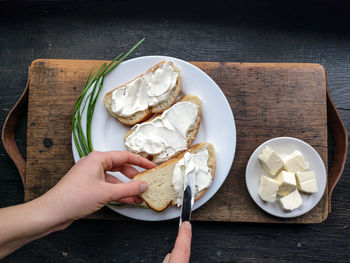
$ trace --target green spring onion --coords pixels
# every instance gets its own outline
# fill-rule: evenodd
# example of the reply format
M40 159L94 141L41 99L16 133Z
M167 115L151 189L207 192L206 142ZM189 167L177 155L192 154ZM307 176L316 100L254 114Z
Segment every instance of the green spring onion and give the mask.
M91 138L91 130L92 118L94 113L96 102L103 85L105 77L122 62L146 39L144 37L126 53L127 54L122 53L115 58L112 62L108 64L104 62L92 77L92 71L91 71L83 87L80 95L75 105L72 118L72 127L73 139L77 150L79 154L80 158L87 155L94 150ZM82 124L83 113L86 108L85 133Z

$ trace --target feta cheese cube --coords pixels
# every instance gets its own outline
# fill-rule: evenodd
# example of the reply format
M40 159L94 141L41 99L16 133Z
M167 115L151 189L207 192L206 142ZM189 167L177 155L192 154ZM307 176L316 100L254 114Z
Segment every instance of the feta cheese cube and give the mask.
M316 178L315 173L314 171L308 171L304 172L297 172L296 176L297 182L297 186L300 191L311 194L312 193L316 193L318 190L317 182Z
M286 211L292 211L296 209L302 205L302 199L297 189L287 195L279 199L279 203L282 209Z
M287 195L296 189L297 185L296 184L295 174L286 171L282 171L275 179L280 183L279 189L277 194L281 196L283 196Z
M304 157L300 151L296 150L289 155L287 157L283 158L284 168L286 170L289 172L295 173L304 171L308 169L309 167L309 163L304 160Z
M279 182L267 176L261 176L260 181L260 183L258 193L261 199L268 202L274 202L276 198L277 193L279 188Z
M274 176L279 171L283 168L283 162L281 158L270 148L267 145L263 150L261 154L259 155L259 159L261 162L264 169L270 174Z

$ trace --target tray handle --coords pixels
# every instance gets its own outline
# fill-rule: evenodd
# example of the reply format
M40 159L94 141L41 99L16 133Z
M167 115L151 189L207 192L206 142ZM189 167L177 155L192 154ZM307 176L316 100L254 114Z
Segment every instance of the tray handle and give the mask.
M332 193L343 172L345 165L348 149L348 136L346 128L332 99L329 92L328 87L327 88L327 120L332 130L334 136L335 144L334 152L334 156L331 167L328 177L328 194L329 192L328 204L329 212L331 212L331 199Z
M2 141L5 149L15 164L20 174L22 181L24 187L26 183L26 163L23 157L19 151L18 147L15 140L15 131L16 127L26 110L28 103L29 79L29 75L27 81L26 86L22 94L16 103L10 111L4 123L2 131Z

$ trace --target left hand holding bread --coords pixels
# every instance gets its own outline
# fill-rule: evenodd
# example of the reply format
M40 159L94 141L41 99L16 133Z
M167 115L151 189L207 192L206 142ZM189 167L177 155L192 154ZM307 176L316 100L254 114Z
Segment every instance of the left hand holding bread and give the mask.
M114 177L106 172L109 171L119 171L131 179L139 172L131 165L135 165L147 169L153 168L154 164L146 159L132 153L123 151L114 151L112 152L93 152L79 160L55 186L42 196L29 202L15 206L0 209L0 259L29 242L59 230L62 230L69 226L74 220L82 218L98 210L110 202L115 201L121 202L129 204L143 202L139 195L147 190L148 186L144 181L135 181L128 183L122 183Z
M60 214L61 220L75 220L86 216L98 210L113 200L129 204L143 202L138 196L148 188L147 183L140 181L136 181L128 183L123 183L108 173L108 171L118 171L131 179L139 172L131 165L135 165L147 169L153 168L154 164L148 160L130 152L122 151L113 151L109 152L93 152L79 160L63 178L54 187L41 197L46 201L48 205L54 209L56 214Z

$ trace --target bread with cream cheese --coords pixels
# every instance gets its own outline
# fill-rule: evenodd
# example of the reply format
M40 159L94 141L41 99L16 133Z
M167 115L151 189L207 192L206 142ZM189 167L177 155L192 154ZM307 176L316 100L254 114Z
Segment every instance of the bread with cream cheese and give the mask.
M163 64L167 61L162 61L148 70L143 74L139 76L133 80L117 88L112 90L105 95L103 100L105 108L109 111L112 116L118 119L121 123L129 125L133 125L144 121L148 119L155 113L160 113L164 111L170 107L176 100L181 90L181 73L179 69L171 62L170 63L174 71L178 72L178 76L175 87L171 91L168 97L157 104L153 106L149 106L148 109L134 113L134 114L128 117L120 116L112 111L112 93L116 90L124 87L128 84L150 72L154 72Z
M175 206L175 195L174 188L172 182L173 173L176 163L183 158L186 152L194 153L198 153L202 150L207 149L209 154L209 158L207 162L208 167L213 180L215 176L216 165L215 150L212 144L208 143L200 143L195 145L175 158L169 160L154 168L141 173L135 176L132 180L141 180L147 182L148 186L148 190L140 195L149 207L154 210L160 212L166 209L170 204ZM195 201L201 198L208 189L205 189L195 195Z
M193 95L185 95L179 100L174 104L181 102L190 102L198 106L199 108L197 115L197 117L194 122L190 129L188 131L186 136L187 142L186 148L188 149L194 140L198 132L200 123L201 115L201 101L197 96ZM136 152L132 149L131 149L126 146L125 146L127 150L133 152L142 156L152 161L158 162L159 163L161 161L158 161L159 154L155 155L151 155L147 153L143 152ZM130 135L135 131L136 127L137 126L133 126L126 134L124 138L124 143ZM168 156L168 157L165 161L171 158L173 158L180 154L183 151L178 151L180 152L176 152L174 155ZM149 122L161 115L156 115L150 119L146 121Z

